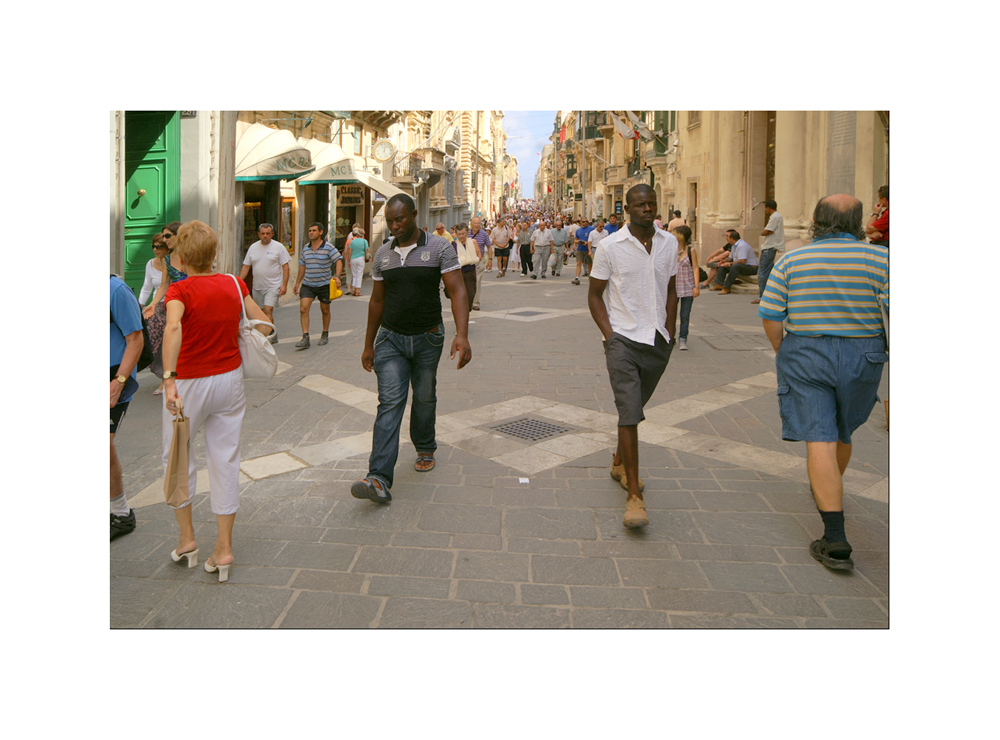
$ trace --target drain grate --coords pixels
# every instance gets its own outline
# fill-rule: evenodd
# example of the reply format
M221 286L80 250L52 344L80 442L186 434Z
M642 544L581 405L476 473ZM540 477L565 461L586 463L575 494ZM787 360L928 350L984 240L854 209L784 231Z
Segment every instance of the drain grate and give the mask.
M519 312L509 314L511 315L516 316L533 316L540 315L544 312L538 311L523 311Z
M549 423L530 418L524 418L490 427L494 430L517 438L533 441L537 441L571 431L569 428L562 427Z

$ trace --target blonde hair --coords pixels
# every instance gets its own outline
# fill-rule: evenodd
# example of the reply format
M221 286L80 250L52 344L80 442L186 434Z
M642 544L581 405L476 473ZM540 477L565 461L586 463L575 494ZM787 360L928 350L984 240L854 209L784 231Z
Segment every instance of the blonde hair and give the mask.
M218 238L215 232L204 222L194 220L183 224L178 230L175 250L186 268L188 272L205 272L210 270L216 254L218 243Z
M364 238L365 236L365 231L362 227L357 227L355 231L356 231L356 233L359 237Z

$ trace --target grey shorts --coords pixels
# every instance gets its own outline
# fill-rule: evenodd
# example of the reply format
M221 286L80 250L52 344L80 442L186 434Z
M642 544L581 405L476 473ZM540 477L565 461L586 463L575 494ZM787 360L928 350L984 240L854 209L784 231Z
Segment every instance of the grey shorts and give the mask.
M638 343L614 332L604 344L607 367L617 410L619 415L618 426L633 426L644 420L643 407L653 393L668 363L673 346L657 331L654 346Z
M268 306L273 307L277 305L279 288L274 288L262 291L255 289L252 292L252 296L255 303L259 306Z

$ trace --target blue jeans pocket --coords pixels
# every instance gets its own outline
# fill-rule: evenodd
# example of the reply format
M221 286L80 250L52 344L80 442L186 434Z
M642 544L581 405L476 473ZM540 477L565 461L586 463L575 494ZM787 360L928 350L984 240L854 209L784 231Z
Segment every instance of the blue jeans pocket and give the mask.
M377 333L373 346L377 347L386 340L388 336L388 332L384 328L380 328Z
M443 331L440 330L436 332L425 333L425 336L429 344L434 347L442 347L443 345L445 336Z

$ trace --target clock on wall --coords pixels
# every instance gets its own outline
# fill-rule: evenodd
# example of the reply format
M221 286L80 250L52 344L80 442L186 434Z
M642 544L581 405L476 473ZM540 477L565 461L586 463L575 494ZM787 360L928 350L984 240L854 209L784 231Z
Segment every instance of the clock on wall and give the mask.
M383 162L390 160L394 156L396 149L392 142L387 139L383 139L376 142L373 146L372 153L375 158Z

